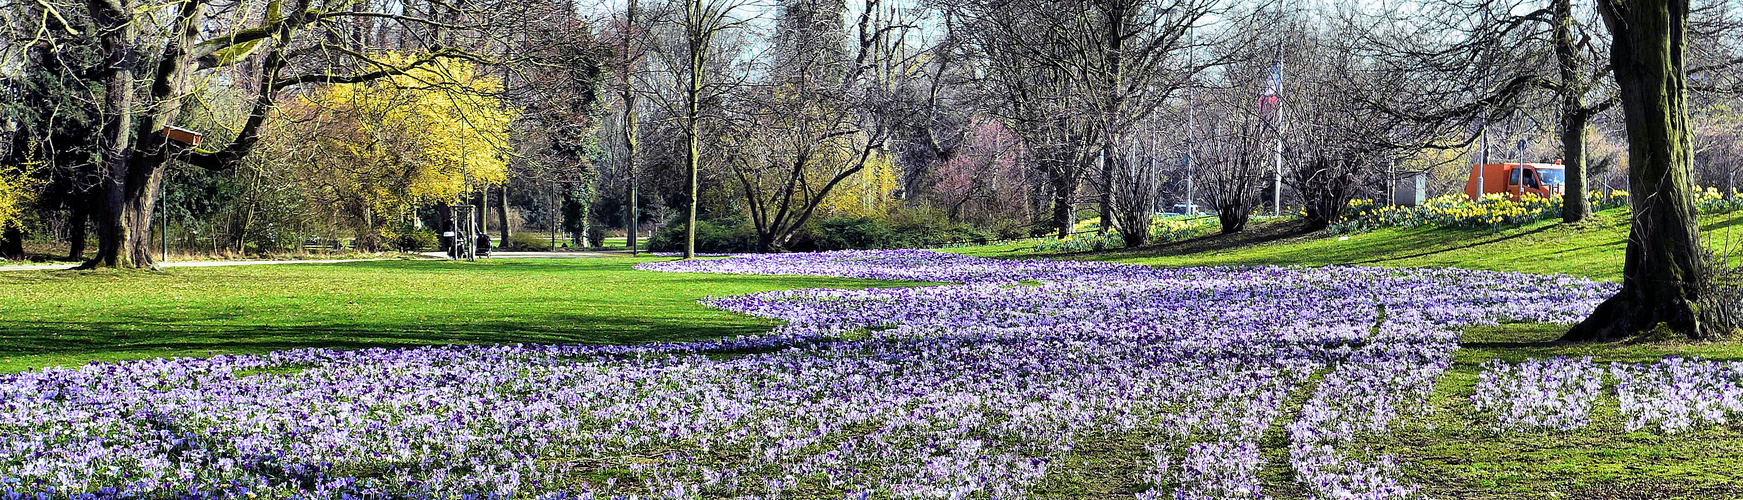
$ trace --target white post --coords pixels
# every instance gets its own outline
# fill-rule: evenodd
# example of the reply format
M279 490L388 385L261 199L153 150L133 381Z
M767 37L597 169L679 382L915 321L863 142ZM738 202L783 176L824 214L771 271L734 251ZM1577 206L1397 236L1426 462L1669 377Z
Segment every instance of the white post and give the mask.
M1480 200L1486 188L1484 174L1486 169L1484 167L1489 163L1488 152L1488 144L1486 132L1486 123L1484 123L1480 131L1481 145L1479 164L1477 168L1477 190L1476 199Z

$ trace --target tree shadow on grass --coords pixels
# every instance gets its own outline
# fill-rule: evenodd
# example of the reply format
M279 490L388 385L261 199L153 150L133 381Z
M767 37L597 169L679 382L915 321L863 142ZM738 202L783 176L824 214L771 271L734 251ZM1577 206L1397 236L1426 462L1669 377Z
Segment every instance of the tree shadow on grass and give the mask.
M683 342L767 333L774 325L774 321L723 314L718 320L688 316L602 318L590 316L555 314L537 318L501 319L446 323L413 323L323 322L294 325L251 324L246 322L227 323L137 322L132 321L0 323L0 357L119 359L206 352L231 353L257 353L311 347L341 349L384 348L456 344L630 344Z
M1607 343L1565 342L1557 340L1571 325L1522 323L1500 325L1468 328L1461 335L1460 350L1455 353L1455 358L1463 363L1477 364L1493 359L1516 362L1532 359L1546 359L1560 356L1574 358L1590 357L1597 363L1606 364L1611 362L1640 363L1654 362L1670 356L1696 358L1717 361L1743 361L1743 342L1735 341L1707 342L1692 342L1684 340L1657 340L1642 338Z
M1548 225L1526 231L1484 239L1479 239L1475 237L1488 236L1497 236L1493 233L1462 231L1456 232L1461 236L1473 237L1473 241L1465 245L1444 246L1428 251L1399 255L1389 255L1373 259L1353 262L1353 264L1371 264L1425 257L1470 249L1490 245L1498 244L1542 233L1556 226ZM1421 246L1420 243L1413 243L1408 246L1416 247Z

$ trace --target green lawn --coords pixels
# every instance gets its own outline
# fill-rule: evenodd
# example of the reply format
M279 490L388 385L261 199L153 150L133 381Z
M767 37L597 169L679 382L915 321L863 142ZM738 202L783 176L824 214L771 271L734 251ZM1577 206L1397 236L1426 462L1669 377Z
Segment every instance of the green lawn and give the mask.
M892 284L860 280L636 272L630 266L657 258L621 258L489 260L473 263L438 261L389 261L340 264L175 268L160 272L126 271L25 271L0 274L0 372L55 365L70 366L89 362L219 353L254 353L301 347L349 348L458 343L625 343L691 340L767 332L774 322L706 308L695 302L701 297L809 287L857 288Z
M1210 233L1184 241L1136 249L1050 256L1169 266L1240 265L1368 265L1392 267L1449 267L1541 273L1560 273L1597 279L1620 280L1628 223L1626 210L1616 209L1598 213L1589 221L1575 225L1546 221L1499 231L1427 228L1392 228L1346 235L1300 234L1299 223L1288 221L1258 223L1245 234L1225 235ZM1743 253L1743 211L1702 218L1710 246L1719 253L1730 247L1734 263ZM1004 245L963 248L950 251L990 257L1036 257L1031 244L1013 243Z

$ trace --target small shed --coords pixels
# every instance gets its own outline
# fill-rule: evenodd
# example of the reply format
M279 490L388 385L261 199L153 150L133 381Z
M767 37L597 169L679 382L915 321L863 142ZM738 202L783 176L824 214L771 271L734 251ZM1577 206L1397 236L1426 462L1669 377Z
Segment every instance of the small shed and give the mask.
M1392 201L1394 205L1405 206L1419 206L1426 201L1427 176L1425 172L1403 172L1398 174L1393 183Z

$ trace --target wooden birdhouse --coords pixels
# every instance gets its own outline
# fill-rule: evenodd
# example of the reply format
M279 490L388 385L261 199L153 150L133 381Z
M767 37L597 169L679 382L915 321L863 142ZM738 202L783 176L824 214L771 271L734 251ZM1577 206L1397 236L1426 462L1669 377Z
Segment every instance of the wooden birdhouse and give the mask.
M157 132L170 141L174 141L190 147L199 145L203 135L194 131L177 127L171 126Z

